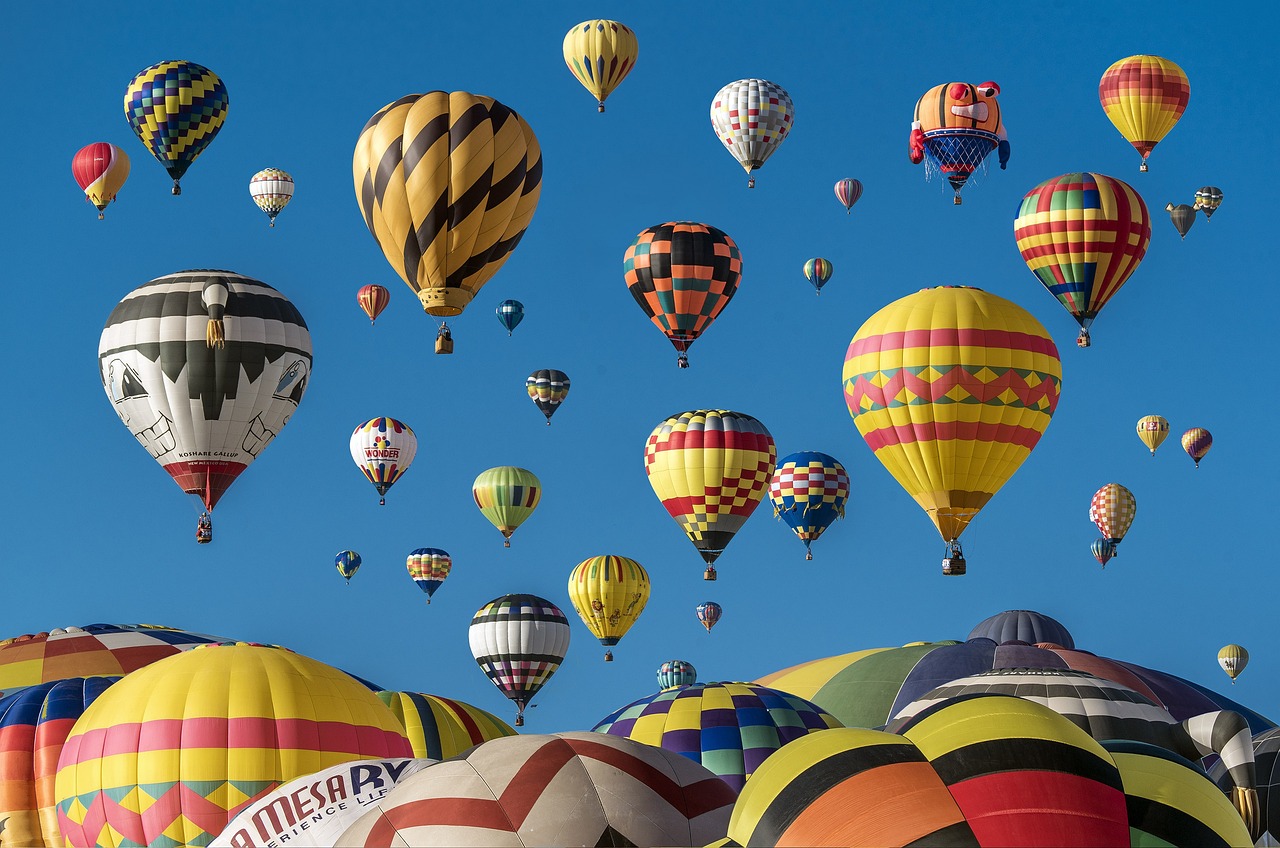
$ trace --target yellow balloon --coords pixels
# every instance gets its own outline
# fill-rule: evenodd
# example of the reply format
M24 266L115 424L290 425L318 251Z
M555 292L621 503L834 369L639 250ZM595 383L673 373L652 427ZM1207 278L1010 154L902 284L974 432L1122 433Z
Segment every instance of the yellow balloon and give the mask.
M573 569L568 582L568 591L571 601L585 624L604 646L613 647L631 627L644 609L650 594L650 583L648 573L638 562L623 556L605 555L587 559ZM605 661L612 661L612 651L605 651Z
M1152 456L1168 435L1170 427L1169 422L1164 417L1157 415L1148 415L1139 419L1137 423L1137 434L1140 439L1149 449Z
M1218 656L1219 665L1231 679L1233 684L1235 680L1245 668L1249 660L1249 653L1244 647L1237 644L1229 644L1220 649Z
M1135 55L1116 61L1104 72L1099 85L1099 99L1107 117L1142 156L1140 171L1148 171L1147 159L1153 149L1177 123L1187 107L1190 93L1189 81L1183 69L1170 60L1155 55Z
M638 42L634 32L618 21L595 19L580 23L569 30L563 41L563 54L566 64L575 77L598 101L598 112L605 111L604 101L629 73L634 66L638 53Z
M541 191L542 163L539 144L532 130L517 113L490 97L461 92L436 91L406 96L384 107L370 119L358 139L353 158L354 188L367 226L396 272L417 294L427 314L443 317L460 315L477 291L500 269L519 242L534 213Z

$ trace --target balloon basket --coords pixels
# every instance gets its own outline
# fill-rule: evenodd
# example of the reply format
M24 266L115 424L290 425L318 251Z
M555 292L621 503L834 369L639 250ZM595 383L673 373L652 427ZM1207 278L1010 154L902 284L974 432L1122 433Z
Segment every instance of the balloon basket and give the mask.
M709 566L704 572L704 580L709 581L713 581L717 580L717 574L714 568Z
M960 195L956 194L953 199L953 205L957 206L962 205L962 199Z
M942 573L946 576L961 576L966 574L966 561L963 557L953 556L942 560Z
M515 727L520 727L524 725L524 719L522 715L516 717L514 724Z
M813 559L812 552L807 550L806 553L806 558L805 556L806 561L812 561Z
M1149 171L1147 162L1144 160L1140 165L1139 171L1144 173Z
M611 651L606 651L604 655L604 662L613 662L614 658Z
M178 196L182 194L181 188L177 180L175 180L171 192L173 196Z

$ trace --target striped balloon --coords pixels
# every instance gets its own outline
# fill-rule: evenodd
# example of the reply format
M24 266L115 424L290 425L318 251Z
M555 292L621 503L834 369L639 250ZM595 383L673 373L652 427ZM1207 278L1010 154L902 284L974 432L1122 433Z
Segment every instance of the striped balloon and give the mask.
M1104 538L1098 538L1093 541L1090 546L1090 551L1098 563L1104 568L1108 561L1115 555L1116 549L1115 544Z
M699 622L704 626L705 630L709 633L718 622L723 614L722 606L713 601L705 601L697 605L695 609L695 614Z
M562 42L563 58L574 77L598 100L598 112L605 112L605 101L609 95L625 78L634 67L638 54L638 40L631 29L615 20L592 19L578 24L569 30Z
M822 288L829 280L833 272L833 266L828 260L819 257L807 260L803 267L803 273L806 278L815 288L815 294L819 295Z
M1113 63L1104 73L1099 83L1099 98L1106 116L1142 156L1140 171L1148 171L1147 160L1153 149L1177 123L1188 105L1190 93L1189 81L1184 71L1175 62L1153 55L1134 55Z
M1188 430L1181 436L1181 443L1184 450L1194 461L1197 468L1199 463L1212 447L1213 439L1211 434L1207 429L1196 427Z
M347 846L572 846L621 845L702 846L725 833L736 793L702 767L678 755L626 740L581 731L546 735L522 735L488 741L457 758L431 766L401 782L379 800L335 843Z
M724 145L749 175L748 187L753 189L755 181L753 171L762 167L785 139L794 124L795 110L792 100L786 90L776 83L761 79L742 79L727 84L720 89L713 98L710 109L710 117L713 129Z
M379 109L362 130L353 155L354 190L366 224L391 266L417 295L427 314L444 318L460 314L482 286L501 268L518 244L535 211L541 190L542 162L539 145L531 128L516 112L492 98L463 92L432 92L408 95Z
M56 783L59 826L68 844L203 845L220 833L241 806L291 779L356 758L411 757L411 747L394 715L364 686L340 670L281 648L241 643L206 646L162 660L126 676L96 699L76 723L62 750Z
M503 694L515 703L517 710L515 727L524 725L524 709L556 671L567 653L570 637L568 620L562 611L550 601L530 594L510 594L492 600L477 611L469 628L469 644L473 656L486 675Z
M679 686L687 686L696 682L696 669L692 664L682 660L672 660L663 663L656 672L657 680L660 689L667 689Z
M379 691L376 696L392 711L403 727L406 735L412 746L414 757L440 760L452 758L485 741L515 734L515 730L493 714L463 702L430 694L400 691Z
M227 90L222 80L207 68L193 62L181 61L164 61L139 71L127 86L123 103L125 116L132 130L167 171L174 182L172 192L175 196L181 193L179 181L189 167L203 152L219 132L227 116L229 101Z
M843 518L849 493L849 481L847 471L839 461L825 453L806 451L788 455L779 462L770 480L769 493L775 516L783 519L804 544L806 549L806 560L813 560L809 547L838 518Z
M1224 198L1222 190L1214 186L1204 186L1196 190L1194 208L1204 213L1206 221L1210 220L1215 211L1219 208Z
M845 178L835 182L834 191L838 200L846 209L846 214L850 213L852 206L856 204L863 193L863 185L859 180L851 178Z
M251 178L249 185L249 191L254 203L267 215L272 229L276 217L290 201L294 193L294 180L287 172L273 167L256 172Z
M714 563L766 494L776 461L776 449L773 438L761 422L748 415L732 411L698 409L672 415L655 427L645 445L644 463L649 482L664 507L689 538L708 566L703 578L716 580Z
M88 201L93 203L99 211L98 220L104 219L103 211L108 203L115 201L117 193L123 186L130 172L130 162L126 153L117 146L102 141L82 147L73 157L72 168L74 178L85 194Z
M517 528L533 513L541 500L541 483L535 474L525 469L512 466L499 466L484 471L473 482L473 499L483 515L499 530L504 539L504 547L510 547L510 538Z
M406 560L406 566L410 577L427 596L426 604L430 605L433 594L448 577L452 568L452 558L445 550L433 548L420 548L411 551Z
M406 472L416 455L417 441L415 433L407 424L390 417L375 417L357 426L350 437L349 448L353 460L369 482L373 485L381 497L380 504L385 504L385 496L389 490Z
M555 369L541 369L532 373L526 380L526 388L528 395L545 417L549 427L552 416L567 397L570 387L569 377L563 372Z
M509 299L501 302L495 311L500 322L508 330L508 336L511 336L514 329L524 318L524 308L521 302Z
M1280 729L1272 728L1253 735L1251 746L1253 750L1257 783L1258 807L1258 821L1254 845L1271 845L1280 843ZM1208 773L1223 792L1230 792L1236 782L1222 762L1216 762L1209 768Z
M1061 393L1062 368L1053 340L1031 314L1010 301L971 287L939 287L923 290L889 304L866 321L851 340L845 359L842 379L847 407L861 435L881 462L933 521L944 540L954 546L967 525L1028 457L1049 424Z
M1149 449L1152 457L1168 435L1170 428L1169 422L1163 416L1155 415L1147 415L1139 419L1136 426L1136 431L1139 438Z
M739 792L764 761L785 745L816 731L842 726L839 721L818 706L788 693L751 683L712 682L665 689L629 703L598 722L593 731L623 737L678 753L702 764Z
M1128 184L1107 176L1088 172L1065 174L1038 184L1024 196L1012 225L1020 255L1041 284L1054 296L1081 326L1078 347L1090 346L1089 327L1105 305L1127 281L1144 258L1151 236L1150 216L1142 197Z
M370 319L372 327L377 318L389 303L389 292L385 287L374 284L368 284L360 288L357 293L357 302L360 307Z
M1107 541L1113 544L1112 555L1118 556L1118 545L1127 533L1136 515L1136 499L1128 489L1117 483L1108 483L1099 489L1093 496L1090 503L1089 516Z
M1231 679L1233 683L1246 667L1249 661L1249 653L1244 647L1237 644L1228 644L1218 651L1217 659L1220 666Z
M640 563L627 557L614 555L602 555L587 559L575 566L568 579L567 589L570 600L583 622L603 646L611 647L617 644L643 612L650 595L650 575ZM605 651L605 661L612 661L612 651Z

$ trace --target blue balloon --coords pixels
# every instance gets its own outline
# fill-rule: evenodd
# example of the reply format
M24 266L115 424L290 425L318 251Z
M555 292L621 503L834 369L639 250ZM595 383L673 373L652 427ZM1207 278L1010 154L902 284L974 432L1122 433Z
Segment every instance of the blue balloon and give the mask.
M524 316L524 308L521 302L509 299L499 304L496 311L499 320L508 331L508 336L522 320Z

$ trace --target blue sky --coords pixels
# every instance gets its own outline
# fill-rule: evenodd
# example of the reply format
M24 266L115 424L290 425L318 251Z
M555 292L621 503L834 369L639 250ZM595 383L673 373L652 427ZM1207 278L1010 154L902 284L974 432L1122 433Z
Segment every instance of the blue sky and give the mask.
M570 654L529 715L529 732L582 729L655 687L653 672L667 658L693 661L702 680L747 680L808 659L869 647L966 636L973 624L1002 609L1033 608L1063 621L1083 649L1179 674L1277 718L1280 683L1273 657L1270 480L1278 466L1264 436L1277 411L1260 346L1270 340L1274 300L1264 223L1270 216L1259 113L1271 43L1248 16L1218 16L1205 4L998 4L964 12L960 7L737 3L700 7L611 4L415 4L386 15L337 3L224 4L213 17L29 6L9 11L0 61L11 123L0 139L9 166L3 225L11 307L0 312L0 342L10 363L11 459L4 467L4 636L95 622L156 623L289 647L388 686L460 698L509 719L513 712L469 656L466 626L482 603L507 592L534 592L559 604L574 620ZM976 285L1024 305L1051 331L1063 355L1064 387L1058 413L1030 459L964 534L969 575L944 579L936 530L863 444L843 404L839 381L844 350L866 316L899 297L938 284ZM263 280L291 298L311 326L314 379L296 417L218 505L213 545L193 543L196 510L116 419L95 370L98 336L114 304L137 285L169 272L222 267ZM519 111L537 133L544 155L544 194L517 252L453 325L456 354L431 355L435 326L388 265L361 220L351 181L352 145L369 116L396 97L438 88L488 94ZM648 432L670 413L700 407L734 408L763 421L783 454L814 449L839 457L853 478L848 517L814 545L814 560L763 504L718 562L720 581L704 584L701 559L650 491L641 461ZM1074 348L1075 323L1024 267L1011 232L1017 201L1038 182L1072 170L1095 170L1132 183L1151 208L1154 233L1146 260L1094 325L1092 349ZM732 235L743 252L742 287L716 324L693 347L688 371L626 292L620 260L638 231L666 220L702 220ZM171 57L200 62L221 75L231 95L228 122L171 198L168 177L128 129L120 100L137 70ZM962 208L906 158L913 102L936 83L996 80L1013 151L1008 167L965 189ZM1148 174L1097 104L1097 79L1114 60L1149 52L1177 61L1192 81L1190 108L1152 156ZM754 75L781 83L796 103L795 128L751 190L708 124L709 99L725 82ZM637 558L654 578L650 605L608 664L568 604L566 577L579 560L608 552ZM640 59L602 114L564 66L559 44L569 26L592 17L619 18L639 34ZM419 435L418 459L381 506L346 450L352 427L378 414L404 419ZM483 469L505 463L532 469L544 483L543 503L507 549L471 501L470 482ZM112 141L130 154L133 174L101 223L70 176L71 155L90 141ZM1118 557L1102 572L1090 555L1089 496L1110 480L1134 491L1139 513ZM298 192L273 231L248 197L247 179L265 166L290 171ZM429 608L405 572L404 556L417 546L448 549L456 568ZM1180 242L1163 209L1210 183L1224 188L1223 208ZM550 428L524 393L525 376L542 367L568 372L572 392ZM1153 460L1133 432L1138 417L1164 414L1175 432ZM391 289L391 305L372 329L354 301L357 287L373 281ZM1216 650L1229 641L1249 647L1253 663L1233 688L1216 665ZM1192 425L1211 429L1216 445L1197 471L1176 441ZM819 299L800 273L810 256L830 258L836 271ZM863 180L865 196L847 217L830 189L844 175ZM526 321L508 338L492 311L506 297L526 303ZM333 555L351 547L365 565L348 587L334 569ZM700 600L719 601L725 617L709 636L693 617Z

